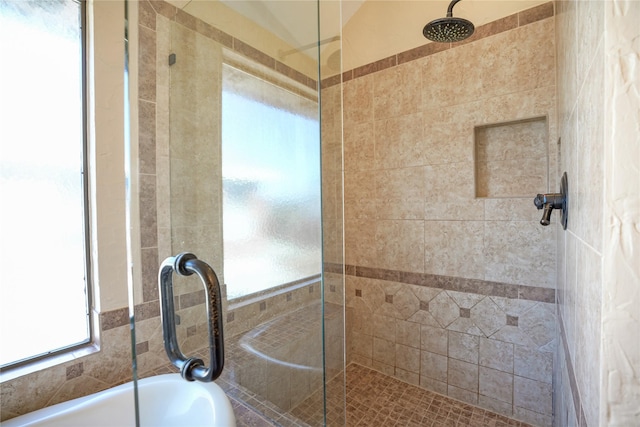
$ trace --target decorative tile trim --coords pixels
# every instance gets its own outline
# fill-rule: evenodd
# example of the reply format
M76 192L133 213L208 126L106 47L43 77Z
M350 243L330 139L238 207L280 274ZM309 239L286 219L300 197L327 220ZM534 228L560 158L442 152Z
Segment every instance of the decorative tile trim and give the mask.
M135 306L134 311L135 318L136 322L149 319L160 316L160 307L159 300L155 300L141 304Z
M397 54L392 56L388 57L369 64L358 67L353 70L353 77L356 78L360 77L389 68L393 67L397 65Z
M389 281L440 289L484 295L549 303L555 303L556 291L550 288L535 287L474 279L469 279L451 276L446 276L423 273L418 273L349 265L345 265L345 275ZM328 267L332 270L337 270L336 264ZM328 272L326 263L324 272Z
M100 314L101 326L102 324L101 330L104 331L127 325L129 324L129 311L128 307L121 308L105 312ZM159 300L156 300L136 305L134 311L135 318L136 322L160 316Z
M351 265L346 265L345 268L345 274L350 275L355 275L355 266Z
M157 276L159 268L158 255L158 249L156 246L151 248L145 248L141 249L141 255L142 263L141 261L142 279L142 296L144 302L155 301L159 300L159 291L157 281Z
M139 202L141 207L140 212L140 227L141 249L148 248L157 248L158 241L157 234L157 190L156 175L142 174L138 174L139 184Z
M84 372L84 369L83 362L81 362L76 364L69 366L66 367L66 379L67 381L81 376Z
M344 273L345 266L344 264L332 263L325 262L324 264L323 262L323 272L326 273L333 273L340 274Z
M268 68L275 70L275 66L276 60L268 55L257 49L237 39L233 39L233 50L254 61L263 65Z
M545 19L554 16L554 6L553 2L548 2L532 8L522 11L518 13L518 25L522 26Z
M129 324L129 311L127 306L123 308L117 309L101 313L100 316L101 326L101 330L104 331L116 328L122 326Z
M156 12L156 13L161 15L169 19L173 19L176 14L178 9L174 6L162 0L148 0L148 2Z
M146 27L150 29L155 29L156 25L156 17L157 13L148 1L140 1L138 4L138 24L142 26Z
M156 107L156 102L139 99L138 105L139 113L139 163L139 173L146 174L155 175L157 162L156 157L156 129L155 125Z
M499 19L483 25L476 28L472 37L457 43L438 43L432 42L362 66L357 67L342 74L342 81L339 74L322 80L321 87L325 88L392 67L429 56L446 50L470 43L507 31L533 23L554 16L554 2L549 2Z
M149 341L145 341L136 344L136 354L138 355L143 354L149 351Z
M337 85L341 83L341 81L345 81L347 81L343 79L341 80L341 75L339 74L322 80L321 83L321 89L322 89Z
M586 419L581 401L574 369L572 363L567 340L563 317L559 309L558 311L558 323L560 327L560 340L564 349L565 361L567 372L569 378L570 388L573 400L576 418L579 427L588 427Z
M139 45L141 48L138 55L139 66L138 75L138 99L150 102L156 102L156 96L156 31L139 25Z
M441 52L450 48L450 44L442 43L429 43L397 54L397 61L398 65L418 59L437 53Z
M179 296L180 302L180 306L179 304L180 309L192 307L197 305L204 304L206 300L205 297L205 290L199 290L190 293L184 294Z
M389 281L394 281L396 282L401 281L400 276L401 272L396 270L391 270L367 267L355 266L355 276L372 278Z
M523 286L519 286L519 299L533 300L538 301L550 303L555 303L555 298L556 298L554 289L537 287Z

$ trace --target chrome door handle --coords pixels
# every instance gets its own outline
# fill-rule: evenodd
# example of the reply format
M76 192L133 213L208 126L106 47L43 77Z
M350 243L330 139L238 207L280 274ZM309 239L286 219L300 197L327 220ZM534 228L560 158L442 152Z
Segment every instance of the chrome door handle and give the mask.
M200 260L193 254L187 252L165 259L160 268L158 281L160 293L161 317L163 332L164 346L171 363L180 370L182 377L188 381L210 382L218 378L222 371L224 363L224 345L221 295L219 282L213 269L206 263ZM208 323L209 367L205 367L203 360L196 358L187 358L181 351L177 340L173 288L173 272L183 276L197 274L205 288L206 304Z

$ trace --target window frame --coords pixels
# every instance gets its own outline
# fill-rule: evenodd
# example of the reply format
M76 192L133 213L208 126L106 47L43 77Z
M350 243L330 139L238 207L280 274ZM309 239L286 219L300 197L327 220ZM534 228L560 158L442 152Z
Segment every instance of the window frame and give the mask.
M2 382L6 379L11 379L15 374L20 375L22 370L34 366L48 367L66 361L66 357L59 362L55 358L62 356L76 357L86 353L85 348L90 353L96 350L93 309L93 279L91 259L91 221L89 169L90 165L89 158L89 72L90 68L88 51L89 39L89 31L87 30L88 14L87 0L67 0L77 3L79 7L80 43L80 78L82 113L82 155L81 170L83 218L84 267L86 325L88 334L85 340L11 362L0 366L0 371Z

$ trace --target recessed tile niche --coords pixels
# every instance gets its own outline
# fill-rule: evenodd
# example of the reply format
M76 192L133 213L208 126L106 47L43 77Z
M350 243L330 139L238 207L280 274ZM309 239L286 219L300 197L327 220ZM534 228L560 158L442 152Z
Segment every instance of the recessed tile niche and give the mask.
M548 183L548 126L546 116L529 119L514 121L504 123L474 127L475 153L476 198L514 198L535 197L536 194L547 191Z

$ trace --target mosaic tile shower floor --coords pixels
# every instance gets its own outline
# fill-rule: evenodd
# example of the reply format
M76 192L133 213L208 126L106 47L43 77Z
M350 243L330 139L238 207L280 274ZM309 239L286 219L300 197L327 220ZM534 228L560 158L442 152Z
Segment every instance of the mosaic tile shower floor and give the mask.
M531 427L530 425L402 382L396 379L356 364L350 364L346 371L347 414L346 419L341 412L341 377L330 381L328 385L327 422L328 426L341 426L346 421L347 426L385 427L389 426L424 427L463 427ZM287 413L279 413L276 407L262 400L254 394L224 381L222 385L231 397L239 427L286 426L322 426L322 391L318 392Z
M407 383L352 362L346 369L346 389L343 389L343 375L339 374L327 383L326 422L329 427L389 427L393 426L410 427L464 427L531 427L530 425L456 400ZM314 427L323 425L323 393L320 375L318 384L310 388L316 391L287 411L268 400L258 392L241 385L239 379L255 359L241 344L244 334L227 338L225 343L226 361L223 373L216 381L224 390L230 399L236 415L237 427ZM287 344L304 338L317 331L321 312L312 306L305 308L274 319L252 330L250 343L253 348L265 354L276 354ZM169 363L163 367L148 374L154 375L176 371ZM206 360L209 352L203 348L195 354ZM337 313L329 309L325 314L325 321ZM303 340L307 351L315 351ZM256 376L256 371L249 370L249 376ZM346 416L344 400L346 390Z

